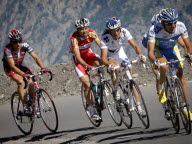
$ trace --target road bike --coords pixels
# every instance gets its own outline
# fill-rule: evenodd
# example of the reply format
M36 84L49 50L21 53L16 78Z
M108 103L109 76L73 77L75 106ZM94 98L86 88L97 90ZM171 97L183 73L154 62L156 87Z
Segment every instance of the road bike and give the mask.
M93 102L93 105L98 115L102 118L102 111L107 107L111 117L115 123L119 126L122 124L122 119L117 109L115 101L113 97L113 89L110 83L110 79L109 78L105 78L103 72L104 72L103 67L104 69L104 65L100 65L102 66L94 67L95 68L92 67L89 71L90 84L91 86L90 90ZM84 85L82 85L81 88L81 95L84 108L89 119L94 126L99 127L102 121L102 119L100 121L96 121L92 120L85 97L84 92ZM96 76L99 80L97 82L93 81L96 79ZM97 73L92 75L91 72L94 72L94 71ZM95 88L96 86L96 90Z
M33 127L33 123L34 125L35 118L42 118L43 121L46 127L53 133L57 131L58 127L58 117L56 108L54 103L51 97L46 90L42 89L37 81L38 81L38 79L42 74L42 72L37 72L39 73L35 73L27 77L32 79L34 87L34 93L32 99L29 95L27 91L24 98L27 99L27 104L31 109L31 114L25 114L23 109L23 105L20 99L17 91L12 94L11 101L11 108L13 117L16 124L20 130L23 134L27 135L31 134ZM52 79L53 75L51 71L47 71L50 75L50 82ZM26 79L24 79L25 83L25 89L29 85Z
M123 61L120 66L115 66L114 69L120 68L120 72L118 73L117 82L117 87L114 87L114 93L117 93L117 90L120 94L121 99L116 101L117 105L118 108L124 124L125 124L127 128L131 128L133 123L132 111L133 112L134 110L137 114L142 123L146 129L149 128L150 124L148 112L145 102L144 98L138 84L136 82L132 77L131 74L129 67L132 65L130 64L136 63L140 61L141 60L137 59L132 61L126 62L128 61ZM116 76L114 71L113 70L113 76L115 80L116 78ZM145 115L141 114L144 113Z
M175 64L181 62L185 60L185 57L184 59L178 60L170 60L169 62L161 63L160 66L167 65L169 65L169 67L166 73L166 79L164 83L165 90L165 94L167 98L167 105L168 111L170 115L170 119L174 129L176 133L179 133L180 129L179 114L182 121L184 128L189 135L191 132L191 123L190 118L189 107L188 103L183 87L179 78L177 77L175 68ZM186 112L184 112L184 107L186 110ZM159 75L160 77L160 73L158 73Z

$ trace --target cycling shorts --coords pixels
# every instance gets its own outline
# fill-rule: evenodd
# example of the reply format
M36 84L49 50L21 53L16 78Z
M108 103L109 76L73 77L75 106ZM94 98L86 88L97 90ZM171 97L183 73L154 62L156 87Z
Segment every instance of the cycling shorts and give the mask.
M124 61L129 62L129 60L123 49L124 48L119 48L121 49L117 52L113 52L115 53L108 52L108 57L106 58L110 59L114 59L115 60L120 64Z
M160 48L156 47L156 54L157 58L165 57L167 60L168 61L170 61L172 58L174 60L181 59L181 58L178 46L176 45L172 48L174 49L158 49ZM183 63L181 62L177 63L175 63L175 68L183 68Z
M75 68L76 73L79 78L85 75L87 75L86 71L86 67L85 67L78 63L78 62L75 56L72 56L72 61ZM98 55L90 51L82 53L81 54L81 58L88 64L92 66L94 66L94 65L93 61L94 63L95 58L99 57Z
M14 76L15 72L12 70L11 69L7 63L5 62L3 62L3 64L4 70L6 75L12 77ZM27 67L22 65L18 65L20 66L15 66L18 68L22 71L27 74L32 74L31 70Z

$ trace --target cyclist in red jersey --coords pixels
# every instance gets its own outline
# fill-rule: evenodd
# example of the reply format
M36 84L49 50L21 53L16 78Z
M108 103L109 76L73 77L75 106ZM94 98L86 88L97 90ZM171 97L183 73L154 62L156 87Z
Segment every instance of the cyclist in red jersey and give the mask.
M83 84L85 88L85 93L84 91L86 98L85 96L88 106L88 108L91 114L91 116L93 120L97 120L101 119L96 112L92 102L92 97L90 93L90 86L89 77L86 71L87 68L93 66L97 66L101 64L101 61L98 55L92 52L91 47L91 45L93 41L99 46L100 46L100 40L95 31L91 29L89 29L89 20L86 18L81 18L83 19L76 20L76 24L75 25L77 29L77 31L75 31L70 39L71 40L70 51L72 54L72 61L75 68L76 73L80 80Z
M25 92L24 87L24 82L23 77L24 79L27 75L31 74L31 70L27 67L26 67L24 63L23 64L24 57L27 51L30 54L36 62L39 67L40 67L42 72L45 73L46 71L46 69L42 61L35 52L27 43L23 43L22 40L22 33L19 31L15 29L12 29L8 34L8 38L10 39L10 43L9 43L4 47L3 56L3 60L2 58L4 70L7 76L8 75L13 80L16 82L17 86L18 93L23 104L24 108L24 112L26 112L26 114L29 110L27 106L26 101L24 96ZM29 95L32 96L33 94L33 86L31 83L29 86ZM28 81L29 83L32 82L30 79Z

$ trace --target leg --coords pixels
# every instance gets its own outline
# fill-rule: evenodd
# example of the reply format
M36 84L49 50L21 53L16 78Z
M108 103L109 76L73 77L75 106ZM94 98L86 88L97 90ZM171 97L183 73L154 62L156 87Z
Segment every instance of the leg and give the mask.
M19 75L15 73L11 78L17 83L17 88L19 96L19 97L21 100L23 105L26 105L26 102L24 96L25 92L24 87L24 82L22 76Z
M177 75L181 82L184 90L184 92L187 98L188 96L188 92L186 83L185 78L183 71L183 69L181 68L180 68L176 69L176 71Z
M111 72L111 77L114 88L115 87L118 79L119 69L117 69L115 70L116 78L114 81L113 74ZM111 58L111 59L108 60L110 64L113 64L114 66L118 66L119 64L116 60Z
M86 101L88 105L88 106L92 106L93 105L93 101L92 96L90 90L90 84L88 75L85 75L79 78L80 80L83 84L85 89L84 93Z

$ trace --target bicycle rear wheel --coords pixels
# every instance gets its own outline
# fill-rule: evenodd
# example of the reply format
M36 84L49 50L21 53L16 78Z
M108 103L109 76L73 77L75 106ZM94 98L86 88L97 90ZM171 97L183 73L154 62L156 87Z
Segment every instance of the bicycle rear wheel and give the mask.
M115 100L113 96L113 90L111 85L107 80L104 85L103 96L105 102L105 106L106 105L110 115L114 122L119 126L121 126L122 122L122 118L120 114L117 109L117 105Z
M97 121L92 120L90 112L88 108L88 106L85 98L84 91L84 87L82 83L81 90L81 94L83 106L87 115L88 118L95 127L99 127L102 121L101 120ZM99 116L101 117L101 110L96 108L95 106L95 109ZM91 89L91 93L93 97L93 104L95 104L95 100L94 95L92 90Z
M23 105L21 101L17 92L13 93L13 94L11 98L11 108L13 117L15 122L19 129L23 134L27 135L31 134L33 128L34 118L31 116L27 116L23 114Z
M125 92L123 87L119 85L118 87L118 91L121 97L121 100L116 102L118 103L117 104L119 108L120 114L122 118L122 120L126 127L129 129L132 127L133 121L132 114L129 108L129 105L127 101L128 97L128 93L126 91Z
M168 99L167 104L169 111L170 115L170 119L174 129L176 133L179 133L180 129L179 118L178 113L175 112L175 106L176 102L174 101L176 98L175 96L175 92L172 91L170 86L167 81L166 79L165 85L165 89L166 95Z
M180 113L180 115L185 131L186 129L187 134L190 134L191 132L191 123L189 109L188 104L183 88L181 83L179 79L175 79L174 86L177 103ZM187 113L185 115L184 111L184 106L186 110L185 112Z
M134 102L134 107L135 111L137 114L143 125L144 125L146 129L149 128L150 124L148 112L145 102L144 98L137 83L133 80L131 82L131 97L129 98L132 98ZM138 95L138 99L140 103L138 104L136 101L136 96L134 94L134 88L135 90ZM145 116L143 116L140 112L141 108L144 114L145 112Z
M38 93L38 105L40 113L42 117L42 119L45 125L48 129L49 130L54 133L55 132L57 131L58 127L58 117L56 108L54 103L52 99L48 93L43 89L40 89Z

